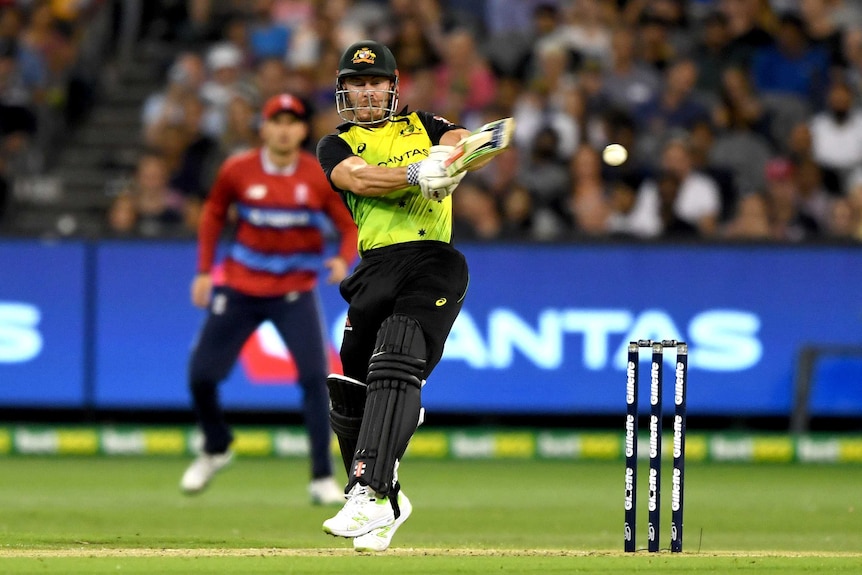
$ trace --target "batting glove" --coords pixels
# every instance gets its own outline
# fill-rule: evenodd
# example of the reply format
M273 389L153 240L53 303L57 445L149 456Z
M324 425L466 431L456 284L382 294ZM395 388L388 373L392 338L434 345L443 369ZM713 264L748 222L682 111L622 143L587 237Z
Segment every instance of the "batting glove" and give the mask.
M443 160L445 160L454 147L450 146L439 145L430 147L428 158L408 167L408 180L412 170L415 175L415 185L419 185L422 194L426 199L441 200L451 194L460 182L464 175L463 173L451 177L447 175L442 165Z

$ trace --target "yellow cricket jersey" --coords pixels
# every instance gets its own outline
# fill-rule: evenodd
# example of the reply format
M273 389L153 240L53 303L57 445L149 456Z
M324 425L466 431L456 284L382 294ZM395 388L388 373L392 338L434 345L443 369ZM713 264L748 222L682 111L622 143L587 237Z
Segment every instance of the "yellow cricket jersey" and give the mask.
M366 197L333 187L342 195L358 227L358 249L360 254L376 248L402 243L423 240L432 240L450 243L452 238L452 209L451 196L441 200L428 200L423 197L418 186L410 186L406 184L403 189L379 197ZM360 156L369 164L390 167L403 167L427 158L430 146L437 144L444 132L461 127L426 112L408 112L404 110L381 127L366 127L348 123L339 126L338 132L322 138L317 147L318 159L331 183L331 170L350 155Z

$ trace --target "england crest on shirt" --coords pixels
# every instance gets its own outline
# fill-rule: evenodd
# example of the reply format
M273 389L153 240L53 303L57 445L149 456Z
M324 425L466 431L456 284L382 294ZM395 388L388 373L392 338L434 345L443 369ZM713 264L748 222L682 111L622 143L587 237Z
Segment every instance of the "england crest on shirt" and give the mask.
M261 184L256 184L251 186L246 189L245 194L246 198L250 200L260 200L264 198L267 193L267 189L265 185Z

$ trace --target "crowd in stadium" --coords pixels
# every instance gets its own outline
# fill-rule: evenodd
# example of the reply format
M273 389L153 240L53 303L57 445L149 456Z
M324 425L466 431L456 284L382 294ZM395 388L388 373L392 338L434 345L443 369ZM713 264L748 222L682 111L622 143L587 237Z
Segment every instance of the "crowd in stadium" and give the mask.
M335 64L345 45L367 37L390 45L399 65L400 102L412 109L433 110L471 130L494 118L515 117L516 145L488 167L466 177L454 195L455 240L580 240L592 238L780 241L861 241L862 231L862 3L843 0L150 0L138 3L136 42L171 46L161 65L160 86L141 102L140 151L136 169L105 215L106 229L117 236L195 234L200 205L223 158L258 144L259 106L271 95L286 91L301 97L313 111L309 150L340 122L334 106ZM51 146L62 145L62 132L86 122L88 111L99 103L99 66L90 65L85 39L94 14L112 8L114 36L136 4L105 0L0 0L0 227L17 170L50 169ZM602 162L602 149L611 142L626 146L628 159L615 167Z

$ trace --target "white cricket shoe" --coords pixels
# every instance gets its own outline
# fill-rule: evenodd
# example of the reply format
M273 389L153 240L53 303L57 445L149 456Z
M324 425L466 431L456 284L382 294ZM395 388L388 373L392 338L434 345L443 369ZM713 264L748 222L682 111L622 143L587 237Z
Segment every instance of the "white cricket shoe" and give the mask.
M394 523L395 519L392 506L387 497L378 497L376 493L368 487L357 483L347 495L347 501L337 514L323 523L323 531L332 535L346 537L356 537L366 534L374 529L388 526Z
M342 487L337 484L334 478L330 476L312 480L308 488L312 504L317 505L327 505L344 504L346 496Z
M353 541L355 550L359 552L380 552L384 551L388 548L397 529L405 522L412 512L412 504L402 490L398 495L398 503L400 510L400 515L391 525L375 529L364 535L356 537Z
M181 490L187 494L193 494L198 493L204 489L218 471L230 463L233 457L233 451L227 451L220 454L208 454L202 452L186 470L181 480L180 484Z

